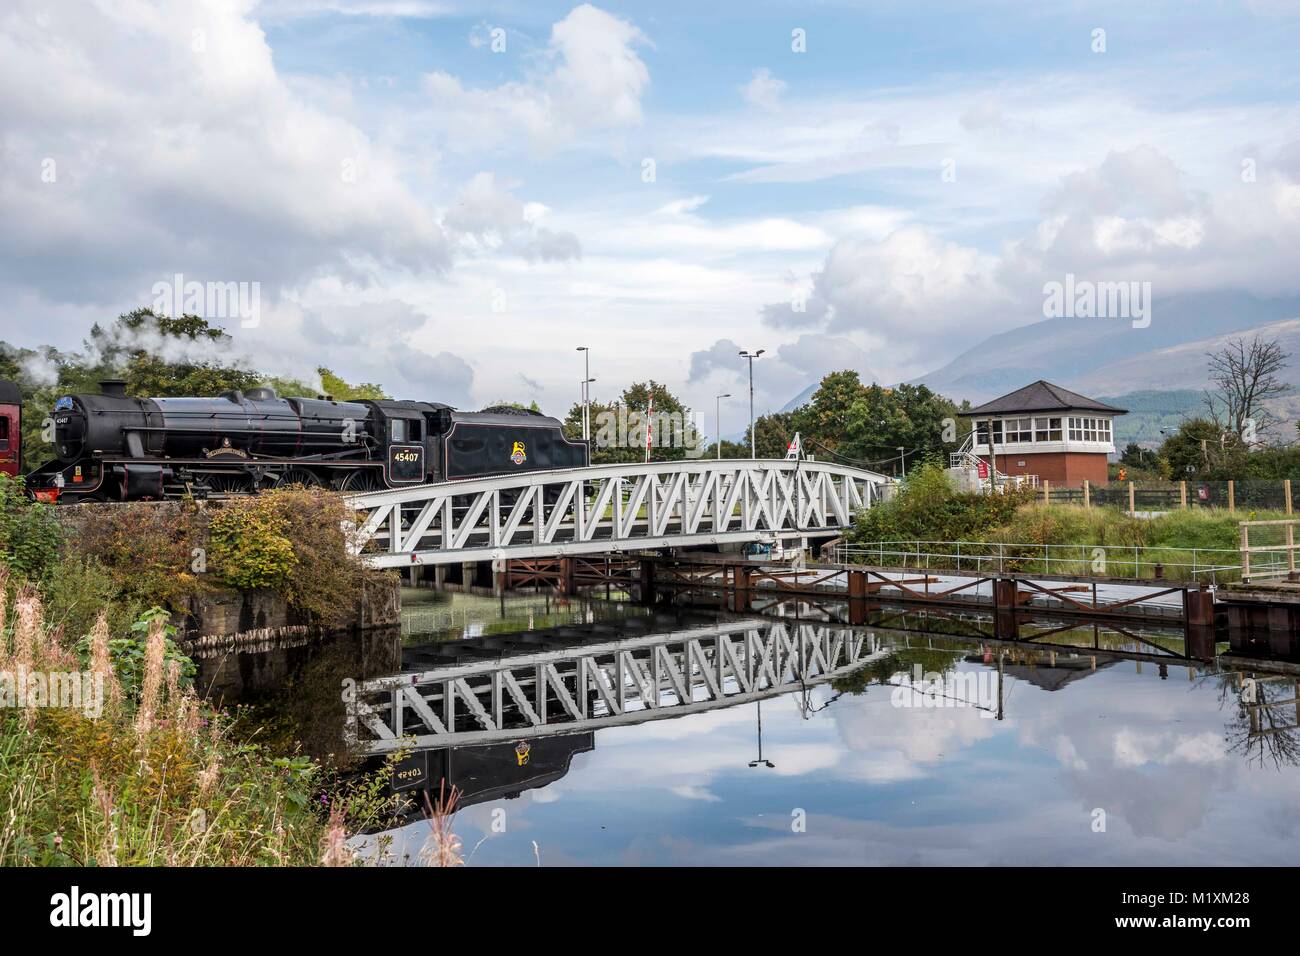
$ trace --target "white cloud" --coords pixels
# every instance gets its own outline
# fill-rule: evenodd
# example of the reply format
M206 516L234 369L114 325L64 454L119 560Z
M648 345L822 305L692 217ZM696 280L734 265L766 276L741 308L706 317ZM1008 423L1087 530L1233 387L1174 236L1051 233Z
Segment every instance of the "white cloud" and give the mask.
M787 83L774 77L768 68L755 69L750 80L739 88L745 101L763 110L772 111L778 109L780 98L787 88Z
M521 131L536 148L552 150L565 145L581 132L638 125L642 121L641 98L650 81L648 69L635 50L649 41L632 23L585 3L553 25L547 50L539 57L539 63L523 81L511 81L486 89L465 88L458 78L439 70L424 76L425 91L436 114L430 118L455 137L455 148L501 143L516 138Z
M301 100L277 75L264 34L247 16L251 3L199 2L178 6L51 4L22 1L8 13L0 37L0 110L5 116L0 201L0 280L38 287L51 299L120 300L178 270L203 280L257 280L275 288L327 268L367 283L381 267L440 273L450 265L448 245L432 210L403 184L401 160L352 125Z

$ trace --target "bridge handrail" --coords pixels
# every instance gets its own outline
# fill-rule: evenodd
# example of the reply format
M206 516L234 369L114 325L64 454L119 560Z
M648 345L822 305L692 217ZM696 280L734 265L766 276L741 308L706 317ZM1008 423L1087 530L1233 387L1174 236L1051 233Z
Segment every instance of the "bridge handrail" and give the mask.
M522 488L564 482L580 478L600 479L607 476L653 474L684 471L739 471L756 465L766 470L793 472L801 471L847 475L878 484L892 484L896 479L864 469L832 462L778 459L700 459L677 461L618 463L518 473L504 472L495 475L422 484L399 489L365 492L347 496L346 500L353 506L378 505L426 497L430 491L454 487L457 494L472 494L494 488L508 478L510 486Z

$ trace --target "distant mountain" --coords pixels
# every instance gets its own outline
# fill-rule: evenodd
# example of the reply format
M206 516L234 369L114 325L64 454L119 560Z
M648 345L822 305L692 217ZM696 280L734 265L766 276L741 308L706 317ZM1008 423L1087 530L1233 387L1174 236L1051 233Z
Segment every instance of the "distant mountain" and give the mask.
M1131 441L1152 449L1157 446L1187 418L1204 413L1204 391L1187 389L1167 391L1140 391L1105 397L1107 403L1127 410L1128 414L1116 418L1114 422L1114 442L1120 451Z
M1232 338L1257 336L1276 341L1292 356L1289 366L1278 376L1294 387L1300 384L1300 319L1292 318L1260 325L1249 329L1202 338L1125 357L1094 368L1085 374L1073 377L1067 386L1088 395L1109 396L1132 390L1136 384L1147 390L1164 391L1183 389L1205 389L1208 378L1208 353L1219 352Z
M792 411L804 405L809 403L819 387L820 382L814 382L807 387L778 410L778 414Z
M1300 297L1266 299L1239 292L1215 292L1154 300L1150 327L1137 330L1128 320L1065 318L1045 320L990 337L941 368L914 380L955 400L985 401L1041 378L1087 394L1113 395L1137 390L1203 388L1204 374L1195 375L1192 355L1206 351L1202 343L1300 316ZM1179 355L1178 373L1155 365L1147 355L1187 344L1188 349Z

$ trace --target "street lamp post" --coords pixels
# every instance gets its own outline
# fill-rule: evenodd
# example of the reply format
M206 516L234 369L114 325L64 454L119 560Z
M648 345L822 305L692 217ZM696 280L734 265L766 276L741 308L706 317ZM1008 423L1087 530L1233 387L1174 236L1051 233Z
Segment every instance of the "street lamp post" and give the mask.
M897 449L900 453L900 457L902 476L906 477L905 446L898 446Z
M584 441L590 441L590 424L588 404L589 405L590 384L595 383L597 379L589 377L581 381L581 393L584 413L583 422Z
M753 361L764 353L765 349L759 349L753 352L743 350L739 352L739 356L747 358L749 365L749 390L750 412L751 459L756 459L756 437L754 423L754 399L753 376Z
M717 454L717 459L721 460L721 444L720 421L720 399L731 397L730 393L725 393L715 396L715 418L716 434L715 438Z
M584 353L584 377L582 393L582 408L583 436L584 440L590 440L589 401L588 383L592 381L589 374L589 347L576 347L577 351Z

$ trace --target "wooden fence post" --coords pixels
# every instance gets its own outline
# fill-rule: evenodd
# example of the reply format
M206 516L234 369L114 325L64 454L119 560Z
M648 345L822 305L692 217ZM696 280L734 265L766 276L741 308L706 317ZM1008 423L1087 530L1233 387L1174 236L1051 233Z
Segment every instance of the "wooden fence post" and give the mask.
M1289 522L1285 527L1288 562L1288 581L1294 581L1296 578L1295 555L1294 524Z
M1284 510L1287 515L1293 514L1292 499L1291 481L1289 478L1283 480L1285 503Z
M1180 508L1186 509L1188 505L1187 500L1187 493L1186 480L1179 481L1180 491Z
M1128 483L1128 490L1129 510L1130 514L1135 513L1135 496L1134 483L1130 480Z
M1083 479L1083 500L1085 508L1090 507L1090 483L1088 479Z
M1050 480L1044 479L1043 484L1043 504L1050 504Z
M1230 479L1227 483L1228 502L1228 506L1230 513L1235 512L1235 481Z
M1242 582L1247 584L1250 574L1250 559L1248 526L1246 522L1240 522L1240 544L1242 563Z

